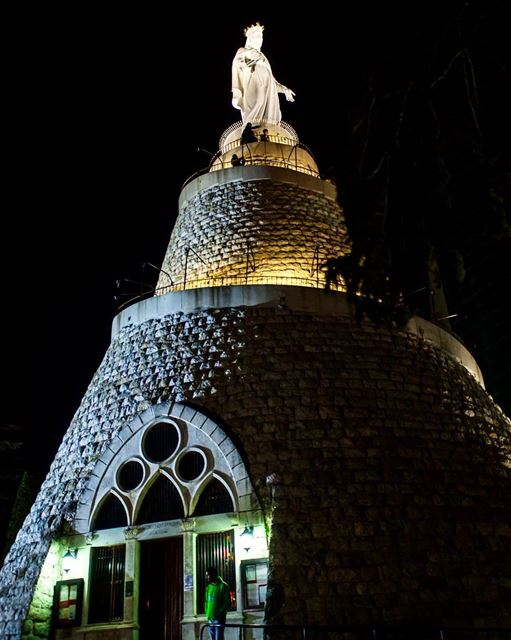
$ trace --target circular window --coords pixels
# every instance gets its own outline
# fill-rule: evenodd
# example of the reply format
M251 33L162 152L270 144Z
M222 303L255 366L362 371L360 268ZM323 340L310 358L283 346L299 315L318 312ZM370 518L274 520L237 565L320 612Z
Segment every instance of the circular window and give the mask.
M124 491L131 491L140 485L144 476L144 470L140 462L132 460L127 462L121 466L118 472L118 487Z
M194 480L200 476L204 470L206 461L203 455L196 451L190 451L183 456L179 462L178 469L179 473L183 480L188 481Z
M179 434L177 429L174 425L167 423L159 423L149 429L144 439L143 446L144 453L149 461L159 463L168 459L177 449L179 442Z

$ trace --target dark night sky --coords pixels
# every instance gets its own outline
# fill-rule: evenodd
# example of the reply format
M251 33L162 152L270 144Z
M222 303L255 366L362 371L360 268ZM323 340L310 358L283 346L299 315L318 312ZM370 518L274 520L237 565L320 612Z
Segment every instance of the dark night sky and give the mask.
M118 303L114 302L115 281L120 278L145 279L155 284L156 272L141 273L141 261L161 264L175 219L181 185L187 177L207 164L208 156L196 147L216 152L221 132L239 117L230 104L230 64L236 49L244 44L243 27L258 20L266 25L263 48L278 80L296 91L296 103L290 104L281 99L283 118L295 127L302 141L312 149L323 171L346 160L345 140L355 102L375 61L412 65L417 24L430 24L432 30L441 30L445 16L404 17L388 5L335 18L322 14L276 16L270 11L209 16L134 16L5 18L0 28L2 80L1 85L2 295L2 349L3 377L0 422L23 425L54 452L109 344L110 325Z

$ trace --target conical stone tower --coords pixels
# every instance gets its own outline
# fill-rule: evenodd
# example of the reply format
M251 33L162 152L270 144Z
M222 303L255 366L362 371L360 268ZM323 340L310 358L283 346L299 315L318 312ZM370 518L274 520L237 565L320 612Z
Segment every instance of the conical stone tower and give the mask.
M262 122L269 138L241 145L241 123L225 131L210 170L185 184L156 296L135 303L114 318L112 342L77 411L33 507L8 555L0 577L0 638L47 637L51 613L55 638L195 638L203 621L204 570L213 563L231 587L230 622L282 621L287 623L332 624L435 623L468 626L511 626L509 588L511 583L510 424L485 391L477 365L463 346L445 331L417 317L402 331L357 322L343 292L322 289L321 264L350 250L334 184L320 178L314 158L286 123ZM230 166L233 153L245 160L244 166Z

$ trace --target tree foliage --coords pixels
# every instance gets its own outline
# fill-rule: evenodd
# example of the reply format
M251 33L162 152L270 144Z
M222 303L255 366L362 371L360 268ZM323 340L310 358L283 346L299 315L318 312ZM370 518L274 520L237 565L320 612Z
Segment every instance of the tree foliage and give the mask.
M417 23L403 34L398 31L372 66L357 105L353 109L349 134L349 150L338 179L343 186L341 198L353 243L351 256L328 261L328 282L342 276L360 312L393 321L406 319L408 310L436 320L446 311L439 299L443 284L451 294L466 278L466 261L488 252L503 252L510 248L509 206L510 196L509 131L508 124L511 102L509 68L505 55L508 35L498 15L489 13L484 3L466 3L456 14Z

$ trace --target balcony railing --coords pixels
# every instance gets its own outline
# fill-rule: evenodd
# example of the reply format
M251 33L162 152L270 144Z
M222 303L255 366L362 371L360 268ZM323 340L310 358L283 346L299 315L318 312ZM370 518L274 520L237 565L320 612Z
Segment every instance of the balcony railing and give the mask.
M248 275L244 276L223 276L192 279L180 282L176 282L170 285L156 289L155 295L164 295L171 292L210 287L250 285L278 285L297 286L313 288L324 288L325 284L323 276L319 274L313 277L295 277L260 275ZM345 291L345 288L341 286L332 286L331 289L337 291Z
M293 150L286 160L265 155L245 154L243 157L243 166L272 166L290 169L321 179L326 179L318 171L299 162L296 157L292 158ZM181 188L181 190L198 177L213 171L231 168L233 166L230 161L222 160L220 152L212 158L211 163L206 167L199 170L186 179ZM215 162L219 162L219 166L213 170L212 168ZM330 178L329 182L334 182ZM265 143L256 143L260 145Z
M219 146L221 150L225 150L226 141L237 129L241 134L244 124L240 121L233 124L225 130L221 137L219 142ZM295 145L298 141L298 136L295 130L292 126L282 120L279 124L279 128L283 130L287 133L286 137L293 141L291 142Z
M247 143L241 143L241 139L236 139L225 145L222 149L222 153L227 153L230 151L243 146L245 148L249 145L257 145L264 144L270 142L270 143L283 144L292 147L298 147L305 148L304 146L295 142L295 140L277 135L269 134L266 139L261 139L260 135L255 134L258 139L254 141Z
M321 289L326 287L323 276L306 277L262 276L249 276L225 276L187 280L186 282L175 282L171 285L160 287L143 292L130 298L117 307L116 312L117 313L130 306L141 301L154 296L161 296L173 292L197 289L200 288L230 286L251 285L276 285L297 286ZM345 287L332 285L330 289L334 291L345 291Z

